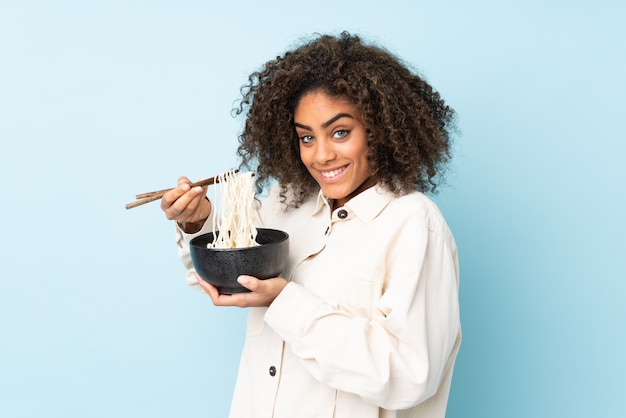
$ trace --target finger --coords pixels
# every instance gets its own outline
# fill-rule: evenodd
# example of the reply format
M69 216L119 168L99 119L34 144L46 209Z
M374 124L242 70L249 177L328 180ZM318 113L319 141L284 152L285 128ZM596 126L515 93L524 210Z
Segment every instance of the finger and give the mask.
M194 213L200 203L204 197L204 193L202 187L188 188L188 185L184 185L180 187L182 188L181 192L185 191L172 205L172 209L182 216L187 217Z
M206 294L215 302L219 297L220 296L219 292L214 286L207 282L203 279L196 273L195 274L198 282L201 287Z
M179 176L177 183L179 186L185 183L190 184L192 184L191 183L190 179L185 176L181 176L180 178Z
M237 282L243 286L244 287L254 292L258 290L260 280L252 276L246 275L241 275L237 278Z
M277 278L265 280L261 280L252 276L243 275L238 277L238 282L251 291L251 292L231 294L233 295L222 294L211 284L201 279L196 272L196 276L202 288L210 297L215 306L234 306L243 308L254 306L268 306L286 285L286 280L282 278Z
M168 192L163 196L161 205L168 219L183 222L188 220L193 215L204 198L205 193L202 187L189 188L189 184L184 183Z
M251 293L221 294L217 288L211 284L201 279L196 272L196 275L203 289L209 296L215 306L225 306L246 307L250 306L250 298L255 298L255 294Z
M197 272L194 272L195 277L198 284L202 289L204 292L208 294L207 284L208 284L205 280L200 277Z
M190 181L185 177L180 177L177 182L177 186L173 188L169 191L164 194L161 199L161 209L165 211L169 209L183 194L187 193L190 189Z

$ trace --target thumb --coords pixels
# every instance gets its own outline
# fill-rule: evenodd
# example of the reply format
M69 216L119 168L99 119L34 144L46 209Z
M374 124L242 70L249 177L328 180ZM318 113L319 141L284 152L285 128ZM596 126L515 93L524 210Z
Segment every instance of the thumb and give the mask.
M252 276L244 275L240 275L237 279L238 283L245 287L246 288L252 291L256 290L256 289L258 285L258 279Z

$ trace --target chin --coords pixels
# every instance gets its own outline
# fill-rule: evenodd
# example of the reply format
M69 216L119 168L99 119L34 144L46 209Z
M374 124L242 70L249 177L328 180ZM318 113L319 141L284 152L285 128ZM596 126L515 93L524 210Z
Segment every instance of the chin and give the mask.
M330 192L328 193L322 189L322 191L327 198L330 199L335 200L339 200L344 198L349 195L348 194L340 193L335 192L335 193Z

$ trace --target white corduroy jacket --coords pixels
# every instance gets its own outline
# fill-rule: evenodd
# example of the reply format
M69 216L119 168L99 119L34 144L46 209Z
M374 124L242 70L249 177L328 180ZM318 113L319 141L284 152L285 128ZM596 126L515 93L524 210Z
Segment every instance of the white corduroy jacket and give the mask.
M290 282L269 308L251 308L248 316L247 335L230 413L230 418L444 418L454 364L461 340L458 294L459 276L457 250L452 234L436 205L422 193L416 192L398 197L377 186L358 194L344 206L331 213L329 202L321 193L295 209L285 211L279 201L276 188L263 200L258 211L258 226L283 230L290 234L290 255L284 275ZM190 238L209 231L212 223L209 219L200 233L189 235L177 229L179 255L188 271L188 284L197 285L188 249Z

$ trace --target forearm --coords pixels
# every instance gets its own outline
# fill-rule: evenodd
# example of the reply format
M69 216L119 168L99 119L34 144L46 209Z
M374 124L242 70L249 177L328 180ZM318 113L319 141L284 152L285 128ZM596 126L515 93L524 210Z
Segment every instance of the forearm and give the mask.
M337 389L356 394L371 403L387 409L405 409L427 399L436 391L447 360L447 353L451 352L459 331L458 321L451 317L449 323L439 325L439 330L430 330L425 326L418 302L408 318L403 318L403 330L398 330L398 322L392 314L389 318L381 313L373 316L345 307L333 307L314 296L309 291L294 283L290 283L270 307L265 316L266 321L289 345L294 354L301 359L303 365L317 380Z

